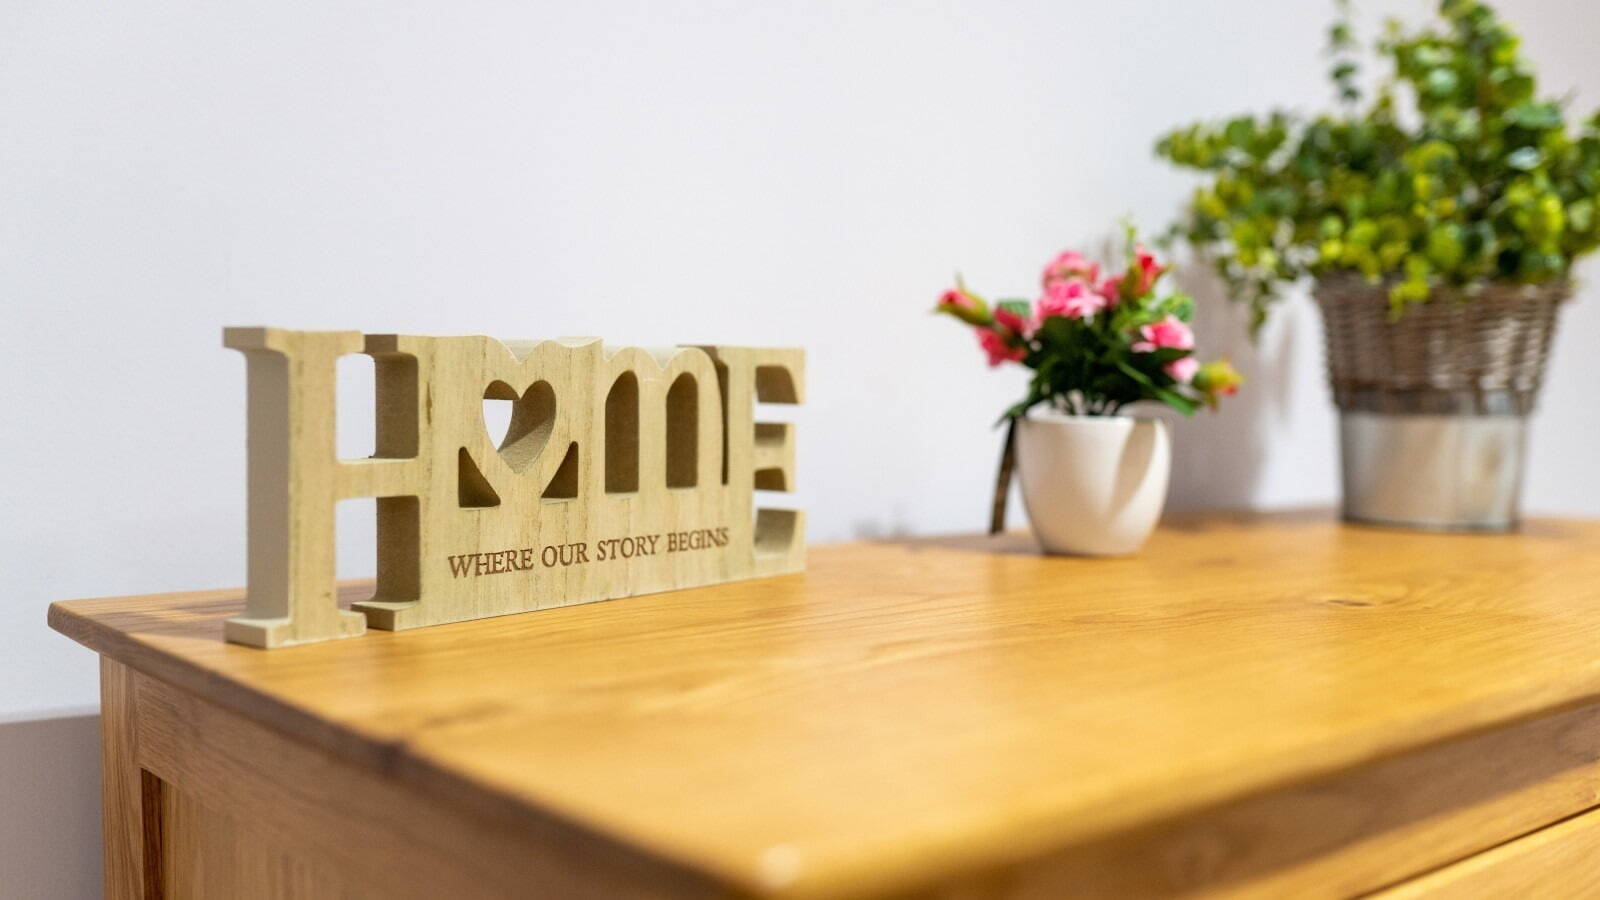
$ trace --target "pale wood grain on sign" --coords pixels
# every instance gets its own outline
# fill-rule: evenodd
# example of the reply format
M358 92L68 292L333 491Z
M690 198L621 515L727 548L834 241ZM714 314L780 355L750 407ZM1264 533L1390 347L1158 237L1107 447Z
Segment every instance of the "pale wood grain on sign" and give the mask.
M224 342L247 356L249 547L246 610L223 625L229 640L266 649L360 636L368 626L399 630L795 571L803 567L804 517L800 510L753 506L755 490L794 490L794 427L754 420L755 403L800 403L804 395L802 350L687 346L655 351L610 347L593 338L505 342L482 336L437 337L229 327ZM336 603L334 510L343 499L376 498L376 589L347 608ZM357 352L372 356L375 370L375 454L365 459L338 460L334 441L337 360ZM511 408L508 430L498 441L486 431L485 401L505 401Z

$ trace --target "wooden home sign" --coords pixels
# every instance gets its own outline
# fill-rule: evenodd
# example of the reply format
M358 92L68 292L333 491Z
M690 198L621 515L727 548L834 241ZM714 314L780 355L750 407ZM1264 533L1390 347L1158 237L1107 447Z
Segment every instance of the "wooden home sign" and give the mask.
M606 347L597 339L505 343L482 336L434 337L230 327L223 343L247 354L249 538L247 612L225 624L228 640L268 648L360 635L366 628L404 629L796 571L803 567L803 512L753 507L753 491L794 489L793 426L754 421L754 403L801 403L804 355L801 350L687 346L661 351ZM340 499L377 497L377 584L371 599L340 609L335 582L334 516ZM336 360L353 352L369 354L375 363L376 453L367 459L338 460L334 441ZM513 411L505 438L496 447L483 422L484 399L510 400Z

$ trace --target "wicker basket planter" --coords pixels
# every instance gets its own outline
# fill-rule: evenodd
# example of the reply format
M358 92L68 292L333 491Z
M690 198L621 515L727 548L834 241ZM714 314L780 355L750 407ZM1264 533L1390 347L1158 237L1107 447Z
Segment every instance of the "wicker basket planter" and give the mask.
M1349 520L1447 530L1507 530L1515 527L1518 517L1528 416L1533 412L1560 306L1571 291L1566 282L1535 286L1491 285L1469 298L1444 290L1395 321L1388 319L1387 285L1372 285L1352 274L1319 279L1313 293L1323 313L1330 383L1340 414L1343 513Z

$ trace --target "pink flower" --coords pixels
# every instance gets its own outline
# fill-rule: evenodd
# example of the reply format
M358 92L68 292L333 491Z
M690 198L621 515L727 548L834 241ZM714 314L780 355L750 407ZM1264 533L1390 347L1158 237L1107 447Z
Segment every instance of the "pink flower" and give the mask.
M1119 274L1109 276L1099 284L1096 290L1104 299L1107 306L1116 305L1120 297L1121 289L1124 276Z
M1134 343L1131 348L1137 352L1152 352L1158 349L1169 348L1188 350L1194 347L1194 336L1188 325L1170 313L1161 321L1140 326L1139 333L1143 340Z
M1081 319L1096 313L1108 304L1104 297L1091 291L1082 281L1050 281L1036 304L1036 317L1040 324L1048 317L1055 316Z
M985 328L978 328L976 332L980 346L987 355L989 366L995 367L1006 361L1020 361L1025 354L1023 348L1010 346L1005 339L993 330Z
M1054 284L1080 279L1093 283L1099 278L1099 263L1086 259L1079 251L1068 250L1060 253L1044 268L1041 279L1042 286L1047 290Z
M1140 276L1138 293L1142 295L1149 292L1158 278L1167 269L1158 263L1153 253L1142 245L1137 245L1135 249L1136 263Z
M1020 315L1004 308L997 308L994 313L994 321L1005 329L1014 334L1024 336L1031 334L1032 330L1032 324Z
M1192 356L1185 356L1170 362L1165 368L1166 373L1178 383L1189 383L1200 369L1200 363Z
M975 307L974 300L959 290L951 289L944 292L938 300L938 306L942 308L947 307L970 309Z

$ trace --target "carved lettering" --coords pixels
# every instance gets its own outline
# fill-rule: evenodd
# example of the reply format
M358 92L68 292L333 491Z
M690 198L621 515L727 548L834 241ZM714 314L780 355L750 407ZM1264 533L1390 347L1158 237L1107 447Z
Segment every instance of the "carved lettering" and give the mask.
M529 547L450 555L445 559L454 578L531 570L536 556L544 569L591 563L590 543L580 542L566 545L548 545L542 548ZM730 530L725 526L685 531L601 539L593 543L593 562L613 562L654 555L663 552L720 548L728 544Z
M756 472L763 484L794 485L794 429L754 422L755 403L798 403L802 400L803 358L799 350L688 346L665 351L609 348L594 340L503 343L484 337L431 337L227 328L224 343L247 354L249 388L250 573L246 615L228 622L228 639L266 648L357 635L367 626L401 629L795 571L803 566L803 514L794 510L754 509ZM344 611L334 601L333 511L339 500L378 497L378 586L372 598ZM377 452L366 460L336 460L333 445L335 363L355 351L373 356L376 374ZM509 402L512 419L503 439L492 439L483 425L484 400Z

